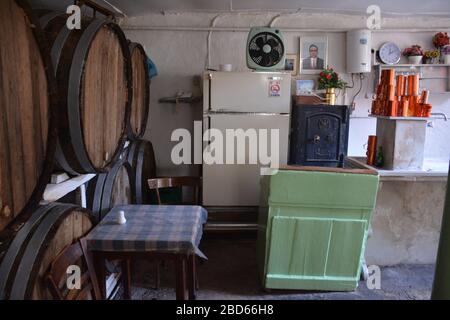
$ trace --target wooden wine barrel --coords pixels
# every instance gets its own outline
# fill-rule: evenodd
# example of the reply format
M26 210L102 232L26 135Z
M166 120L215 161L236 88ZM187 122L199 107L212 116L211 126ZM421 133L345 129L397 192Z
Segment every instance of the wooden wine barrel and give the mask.
M31 299L51 299L45 281L45 276L52 261L65 247L76 241L90 230L92 226L88 211L72 204L52 203L51 204L39 207L19 230L0 265L0 299L12 299L16 300Z
M134 175L131 167L126 161L120 161L107 173L102 173L98 175L88 183L87 190L87 206L91 211L94 222L100 221L114 206L124 204L134 204L134 197L132 191L132 186L134 182Z
M133 193L135 197L136 204L150 204L150 190L147 184L148 179L156 177L156 168L154 150L151 142L144 140L137 140L132 142L128 148L127 160L133 169L134 175Z
M110 169L118 159L126 138L126 129L130 113L130 107L132 95L132 74L130 56L127 42L123 32L117 24L106 20L85 18L81 22L81 29L69 30L66 26L67 15L55 12L50 12L40 16L40 21L51 44L51 55L59 87L60 104L58 117L59 131L59 141L57 149L57 160L62 169L70 173L90 173L106 171Z
M150 88L150 79L146 61L147 57L144 48L138 43L131 42L129 45L132 66L133 96L131 106L131 110L130 119L128 127L128 137L131 139L140 139L145 133L147 123L149 110Z
M57 105L57 92L49 50L42 30L37 19L25 1L4 0L0 2L0 159L0 231L4 229L13 218L21 214L29 213L31 209L37 205L50 178L56 143L56 129L54 125L54 112Z

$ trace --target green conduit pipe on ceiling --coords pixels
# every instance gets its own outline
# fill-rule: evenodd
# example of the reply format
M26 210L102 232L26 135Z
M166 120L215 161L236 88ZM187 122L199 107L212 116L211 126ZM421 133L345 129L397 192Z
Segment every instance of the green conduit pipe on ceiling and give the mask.
M450 166L449 169L449 177L447 180L447 185L446 198L442 222L440 238L435 269L435 274L431 298L433 300L450 300Z

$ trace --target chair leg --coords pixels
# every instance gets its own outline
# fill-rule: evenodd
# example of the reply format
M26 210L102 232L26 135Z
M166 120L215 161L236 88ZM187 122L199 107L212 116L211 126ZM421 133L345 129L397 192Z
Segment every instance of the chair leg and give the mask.
M198 292L199 288L199 285L197 269L197 264L199 259L198 258L195 254L194 256L194 260L195 274L195 287Z
M155 279L156 277L155 282L155 289L158 290L159 290L160 286L160 261L157 260L156 263L156 270Z

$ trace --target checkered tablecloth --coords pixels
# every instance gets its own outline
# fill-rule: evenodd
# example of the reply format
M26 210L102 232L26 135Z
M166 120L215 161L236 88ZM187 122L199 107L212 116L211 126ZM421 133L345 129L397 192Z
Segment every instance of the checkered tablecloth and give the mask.
M89 250L124 252L149 252L153 251L166 252L193 251L201 257L206 258L204 254L199 250L198 246L202 237L203 225L207 219L207 211L203 208L199 206L153 205L125 205L114 207L104 218L86 237ZM125 211L126 224L119 224L116 222L120 210Z

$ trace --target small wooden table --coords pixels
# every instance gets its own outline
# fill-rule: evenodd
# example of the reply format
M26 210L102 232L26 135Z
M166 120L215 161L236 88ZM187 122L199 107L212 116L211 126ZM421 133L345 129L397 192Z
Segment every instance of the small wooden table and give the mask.
M161 259L174 261L176 280L176 299L181 300L186 300L186 287L188 291L188 299L195 299L196 272L195 267L196 255L207 258L198 248L202 236L203 226L207 218L207 213L205 209L199 206L131 205L114 207L104 218L86 237L88 248L93 252L95 269L99 279L105 279L105 259L121 259L124 284L124 298L129 300L131 296L130 289L131 280L130 261L137 259ZM115 222L122 209L128 222L122 225ZM106 297L105 280L100 282L102 297Z

